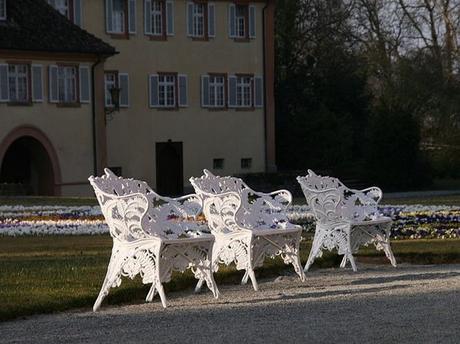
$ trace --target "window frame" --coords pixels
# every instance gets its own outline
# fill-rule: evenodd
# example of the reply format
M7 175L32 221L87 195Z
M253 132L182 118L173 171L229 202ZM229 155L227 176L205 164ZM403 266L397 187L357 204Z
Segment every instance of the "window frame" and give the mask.
M178 72L158 72L158 105L157 107L161 109L178 109L179 100L178 87ZM164 104L161 104L161 100L160 91L162 87L164 88L164 96L167 101L167 91L166 87L173 86L174 103L170 105L165 100ZM174 79L168 82L166 81L161 81L161 78L165 78L167 77L171 77ZM162 86L161 84L165 84Z
M235 19L234 17L235 23L234 21L235 29L235 35L234 40L237 41L248 41L249 39L249 4L245 3L240 3L236 2L235 5ZM239 27L238 22L239 18L245 19L244 20L244 33L243 35L239 35ZM244 9L244 13L243 16L239 16L238 13L238 9Z
M13 105L28 105L32 104L32 90L31 67L31 62L27 61L7 61L7 73L8 100L8 104ZM25 74L26 85L25 89L26 91L26 95L25 99L21 100L16 99L12 99L10 84L10 80L11 76L10 67L14 67L17 68L19 66L25 67ZM15 71L15 91L17 95L18 89L19 77L17 71Z
M80 100L79 102L80 96L79 91L80 87L79 72L79 66L78 64L66 63L62 63L60 64L56 64L57 68L57 76L56 80L57 84L57 104L61 106L65 106L80 105ZM60 69L62 68L73 68L74 70L75 82L74 87L75 85L75 100L71 101L62 100L61 98L60 75ZM66 79L64 75L64 85L66 85Z
M107 26L106 29L106 33L110 35L113 38L125 39L129 39L130 34L129 29L129 5L128 0L109 0L112 1L112 29L111 31L107 31ZM123 5L123 10L122 12L124 17L123 24L123 31L114 31L114 14L115 12L113 8L114 7L113 5L115 1L121 1ZM108 19L108 12L107 8L105 12L106 20L107 21Z
M209 40L209 16L208 1L204 0L194 0L192 1L191 1L193 9L192 16L192 31L191 36L193 40ZM202 17L203 19L202 24L203 34L201 35L197 34L195 30L196 29L195 24L195 20L197 16L195 8L198 6L202 6L203 10Z
M228 95L227 96L228 88L228 81L227 74L225 73L208 73L207 75L209 79L208 80L208 84L209 104L206 106L211 109L226 109L227 107ZM211 89L212 87L211 78L217 78L222 76L223 80L223 103L222 105L216 104L216 101L212 105L211 102ZM214 90L214 94L218 91ZM214 81L214 88L216 83ZM214 99L217 100L217 97Z
M3 21L7 19L7 15L6 0L0 0L0 4L1 10L2 15L0 17L0 21Z
M242 170L250 170L252 167L252 158L241 158L240 162L240 166Z
M108 86L106 76L111 75L115 77L114 81L114 85L115 87L119 87L119 71L117 70L105 70L104 73L104 104L105 108L113 108L115 105L111 96L110 94L110 98L111 104L106 103L108 99L107 96L108 93L107 84Z
M236 91L235 89L236 95L235 93L236 101L236 106L234 107L241 109L253 109L254 107L254 93L253 89L254 85L254 75L252 74L235 74L236 80ZM241 89L241 95L245 94L244 93L242 87L248 88L249 90L249 105L245 105L243 101L243 98L241 98L241 105L238 101L238 91L240 87ZM240 80L244 78L248 78L250 83L243 86L240 86Z
M213 158L213 170L223 170L225 167L225 158ZM217 163L221 163L220 167L219 164Z

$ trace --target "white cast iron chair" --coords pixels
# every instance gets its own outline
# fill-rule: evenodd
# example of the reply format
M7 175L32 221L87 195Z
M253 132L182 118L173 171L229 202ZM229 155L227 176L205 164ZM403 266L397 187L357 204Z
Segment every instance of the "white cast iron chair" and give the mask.
M270 193L257 192L248 187L240 178L216 176L204 169L204 175L199 178L189 178L197 194L203 201L203 212L210 228L215 237L215 242L213 250L213 267L216 272L220 263L228 264L235 262L237 270L246 270L241 284L246 284L250 277L254 290L258 291L258 287L254 272L255 267L262 266L265 258L280 255L286 264L292 264L301 281L305 281L305 276L302 270L299 254L302 227L289 223L285 211L292 201L292 197L289 191L281 190ZM199 280L195 291L200 291L203 280Z
M122 276L133 278L140 273L144 284L153 284L146 298L146 302L151 302L156 292L159 293L163 307L168 306L162 284L169 281L173 270L178 271L184 271L189 267L197 279L206 281L208 287L217 299L219 293L211 270L213 236L202 231L209 231L206 225L196 221L196 217L201 211L201 200L195 195L189 195L178 198L163 197L155 193L145 182L136 180L118 177L107 168L103 177L88 177L94 190L113 239L113 247L107 273L98 297L93 307L94 312L99 308L103 299L109 293L109 289L120 285Z
M383 250L392 265L396 267L396 262L390 246L390 233L392 222L391 218L382 216L378 210L378 204L382 197L382 191L377 187L372 187L362 190L349 189L336 178L317 175L309 169L307 176L297 178L305 195L307 203L314 214L316 221L316 228L311 250L304 271L308 270L316 257L321 257L323 249L332 250L337 247L338 253L344 256L340 266L344 268L349 260L353 270L357 270L353 254L357 252L360 246L373 243L378 250Z

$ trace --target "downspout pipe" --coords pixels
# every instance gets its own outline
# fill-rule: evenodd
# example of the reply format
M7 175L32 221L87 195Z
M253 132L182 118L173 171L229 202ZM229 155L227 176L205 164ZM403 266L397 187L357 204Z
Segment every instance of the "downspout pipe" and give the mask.
M265 152L264 150L265 158L265 172L268 172L268 161L267 142L268 144L267 135L268 130L267 127L267 103L266 96L267 92L266 79L266 36L265 32L266 26L266 22L265 18L269 0L267 0L263 8L262 13L262 33L263 55L262 53L263 61L263 87L264 97L263 95L264 105L263 109L264 113L264 142Z
M92 102L92 126L93 160L93 175L96 176L98 175L98 166L97 145L97 135L96 114L96 110L95 87L96 82L95 73L95 69L98 65L104 61L104 58L99 55L98 54L96 62L92 64L91 70L92 88L91 86Z

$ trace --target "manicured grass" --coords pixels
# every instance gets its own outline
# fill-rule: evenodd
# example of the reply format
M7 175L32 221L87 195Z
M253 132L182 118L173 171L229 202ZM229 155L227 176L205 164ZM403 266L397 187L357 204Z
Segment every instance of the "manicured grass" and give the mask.
M402 198L388 198L384 196L381 203L383 204L398 205L411 205L415 204L430 205L439 205L456 206L460 206L460 195L451 195L447 196L438 196L424 197Z
M0 237L0 321L32 314L53 312L82 307L89 310L97 296L105 274L111 250L112 239L107 235L99 236L54 236L32 237ZM448 240L424 240L394 241L392 245L398 262L425 263L445 263L460 262L460 239ZM142 284L139 278L132 280L124 278L121 286L111 291L104 304L142 303L150 287ZM165 286L166 291L189 289L191 294L196 282L191 273L173 275L173 280ZM293 269L281 263L280 259L268 260L264 268L257 270L257 276L262 277L274 276L286 269ZM217 283L239 283L243 273L230 268L220 268L216 276ZM361 250L358 255L358 262L387 262L382 253L368 247ZM328 252L322 258L317 260L312 268L338 266L342 258ZM302 260L305 263L311 245L309 241L303 241L301 250Z

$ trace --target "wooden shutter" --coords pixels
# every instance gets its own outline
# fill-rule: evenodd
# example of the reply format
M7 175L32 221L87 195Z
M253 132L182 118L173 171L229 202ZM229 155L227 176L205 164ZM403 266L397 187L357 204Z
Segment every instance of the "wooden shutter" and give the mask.
M144 28L145 34L152 34L152 26L151 7L151 0L145 0L144 3Z
M264 99L263 95L264 91L263 84L263 78L260 76L256 76L254 79L254 107L259 108L263 107L264 103L263 99Z
M193 36L193 10L194 6L193 2L187 2L187 35L189 36Z
M208 37L215 37L215 5L212 3L208 3Z
M256 10L255 6L251 5L250 7L249 5L249 37L251 38L255 38L256 36L256 17L255 19Z
M188 105L188 84L187 75L182 74L178 74L178 85L179 89L178 96L179 94L179 99L178 103L179 107L187 107Z
M167 35L171 36L174 35L174 6L172 1L166 1L166 10L167 30Z
M202 75L201 78L201 103L202 107L208 107L210 106L209 91L209 76L207 75Z
M0 64L0 102L8 102L9 100L8 76L8 65L6 64Z
M158 85L159 79L157 74L153 74L149 76L149 103L150 107L158 107L159 105L158 89Z
M236 36L236 28L235 24L236 16L236 8L234 4L230 4L229 7L229 14L228 18L229 22L229 37L231 38L235 38Z
M32 91L32 101L37 102L42 102L43 100L43 83L42 66L40 65L32 65L31 69Z
M112 19L113 11L113 1L111 0L105 0L106 18L106 32L108 33L112 33L113 31L113 23Z
M58 79L57 81L58 73L58 66L54 65L50 65L48 68L49 74L49 79L48 83L49 87L49 102L52 103L56 103L59 101L58 94Z
M119 73L118 75L119 81L118 79L120 90L120 96L119 103L120 107L129 107L129 94L130 96L129 87L129 75L126 73Z
M73 1L74 7L74 23L79 26L82 27L82 0L75 0Z
M80 94L80 102L83 103L89 103L91 98L91 94L90 69L88 66L80 66L79 69Z
M129 33L131 34L135 34L136 32L136 0L129 0L128 5L128 21Z
M230 75L228 79L228 106L231 107L237 107L237 95L236 97L237 91L237 77L233 75Z

